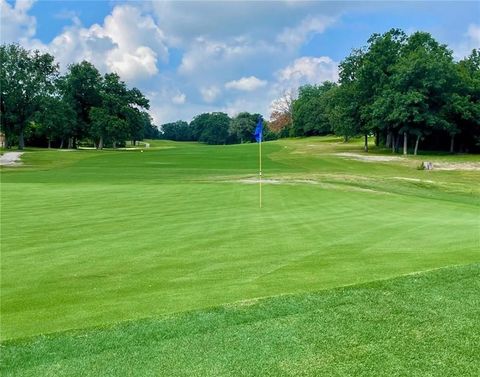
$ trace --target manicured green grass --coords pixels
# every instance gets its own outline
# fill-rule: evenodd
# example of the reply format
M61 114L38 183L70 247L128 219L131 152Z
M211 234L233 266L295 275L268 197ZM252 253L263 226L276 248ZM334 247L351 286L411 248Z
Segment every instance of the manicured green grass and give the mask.
M1 371L4 376L270 376L478 376L480 372L478 349L480 342L480 264L450 268L388 280L312 293L241 302L212 309L122 323L116 326L61 333L4 343L1 356Z
M301 302L306 293L389 278L412 272L480 262L479 184L478 171L420 171L415 168L422 160L422 156L387 162L364 162L338 155L344 152L362 153L360 143L343 144L336 138L310 138L264 143L264 159L263 209L258 207L258 185L251 182L256 179L258 148L256 144L228 146L208 146L191 143L153 141L149 149L130 151L64 151L28 150L23 157L24 166L1 169L1 336L9 364L14 363L11 345L23 338L22 347L31 347L32 356L46 368L56 368L42 357L43 338L34 336L165 315L207 308L262 297L296 293ZM428 156L428 161L480 162L479 156ZM220 354L212 363L198 366L198 376L204 370L224 372ZM146 369L138 375L155 374L148 358L139 358ZM268 356L264 363L260 358L251 367L271 365ZM246 348L253 333L240 334ZM235 364L234 351L225 354L225 360ZM318 355L305 353L312 358L312 369ZM210 313L207 309L198 313L199 318ZM172 364L176 359L175 354L169 354ZM349 369L347 362L338 373ZM350 328L342 328L345 337ZM125 358L125 367L133 361Z

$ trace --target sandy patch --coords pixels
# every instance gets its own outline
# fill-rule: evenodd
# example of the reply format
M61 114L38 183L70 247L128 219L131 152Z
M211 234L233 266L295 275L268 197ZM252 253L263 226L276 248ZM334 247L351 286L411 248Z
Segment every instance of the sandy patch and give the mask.
M433 170L446 170L450 171L454 170L471 171L479 171L480 169L480 162L474 162L454 163L440 162L436 162L434 163L433 164Z
M3 166L18 166L22 164L19 160L21 155L24 153L22 152L7 152L1 156L0 159L0 165Z
M337 153L334 155L347 158L361 161L374 162L384 162L399 161L403 161L404 159L403 157L395 156L390 156L370 155L366 155L354 153L346 152L342 152L344 153Z
M424 180L416 178L400 177L393 177L393 179L406 180L404 181L418 182L435 183L434 181L430 180Z

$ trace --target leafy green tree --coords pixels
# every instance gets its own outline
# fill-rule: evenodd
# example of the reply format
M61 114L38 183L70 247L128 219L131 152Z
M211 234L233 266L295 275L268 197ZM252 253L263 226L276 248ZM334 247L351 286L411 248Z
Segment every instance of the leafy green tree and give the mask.
M359 62L355 66L358 71L356 74L356 89L355 98L360 108L359 131L364 134L365 140L364 150L368 152L368 134L376 133L376 143L379 143L380 133L384 134L390 134L390 142L393 129L392 125L385 121L385 117L377 117L378 111L376 107L375 101L383 98L390 89L392 78L394 72L393 68L400 58L401 50L407 38L404 32L398 29L392 29L383 34L374 34L369 38L367 47L362 52L359 56Z
M141 115L143 119L144 130L143 132L144 138L149 139L159 139L160 137L160 132L156 125L154 125L152 117L145 111L141 111Z
M65 99L74 110L76 114L75 125L69 138L69 143L68 148L74 147L77 139L86 137L90 132L89 128L90 122L89 116L91 108L101 106L102 99L101 94L102 78L99 72L95 66L87 61L70 65L66 74L62 79L60 83L61 89Z
M293 103L293 111L292 115L293 121L293 130L295 136L301 136L324 135L333 131L327 115L327 108L326 93L333 88L336 84L327 81L319 85L305 85L299 88L298 98Z
M101 105L91 109L89 115L92 121L89 134L94 140L98 148L102 149L104 145L105 141L111 142L114 148L119 143L123 143L129 138L135 141L138 138L143 137L143 126L145 119L140 109L149 107L148 101L137 88L129 89L116 73L107 73L103 78L100 89L100 93Z
M450 124L454 125L449 131L451 139L450 146L450 152L454 152L454 144L456 135L460 135L460 147L463 149L478 150L480 145L480 50L474 49L470 55L456 64L457 73L458 75L454 94L448 99L448 103L445 109L445 116L450 120Z
M339 81L340 85L337 90L333 90L330 96L329 108L327 112L335 133L343 136L346 142L351 137L358 135L362 132L362 126L361 109L364 102L361 97L358 87L359 73L363 63L365 53L363 49L356 49L339 64Z
M195 140L209 144L226 144L229 136L229 126L231 120L227 114L220 112L215 112L211 113L204 113L195 117L190 124Z
M193 130L187 122L179 120L179 121L168 123L161 125L162 131L163 132L162 136L164 139L178 141L190 141L194 140Z
M345 84L340 86L332 87L326 94L326 115L331 127L335 134L343 136L345 142L348 142L349 139L359 134L359 126L358 119L359 107L357 102L352 100L352 98L355 94L353 85Z
M42 111L38 111L34 117L35 121L38 125L38 132L47 139L48 148L51 148L51 142L54 140L60 140L60 148L62 148L65 139L70 135L75 124L75 112L63 98L57 95L53 96L49 96L41 98L41 103Z
M41 107L41 99L54 91L54 81L58 74L58 65L54 61L54 57L49 54L43 54L38 51L31 52L15 44L0 46L0 106L2 131L6 134L7 144L17 137L19 150L25 147L25 130Z
M243 143L246 141L250 141L254 140L253 134L258 120L261 116L260 114L251 114L247 112L240 112L236 117L232 119L230 125L229 132L233 137L231 142L238 142Z
M416 32L409 37L406 44L402 47L401 56L393 69L392 86L394 90L393 108L389 118L399 128L399 133L403 134L403 153L407 155L408 134L416 134L416 142L415 153L418 147L418 143L422 136L430 133L434 130L452 130L452 126L443 115L443 108L447 105L454 91L455 75L455 68L451 51L433 39L430 34L422 32Z

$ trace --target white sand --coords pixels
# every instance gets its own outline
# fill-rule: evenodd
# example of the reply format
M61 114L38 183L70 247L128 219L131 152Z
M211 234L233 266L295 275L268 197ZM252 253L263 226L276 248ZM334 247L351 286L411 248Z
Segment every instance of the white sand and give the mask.
M0 158L0 165L5 166L16 166L21 164L21 162L19 162L20 156L24 153L22 152L5 152Z

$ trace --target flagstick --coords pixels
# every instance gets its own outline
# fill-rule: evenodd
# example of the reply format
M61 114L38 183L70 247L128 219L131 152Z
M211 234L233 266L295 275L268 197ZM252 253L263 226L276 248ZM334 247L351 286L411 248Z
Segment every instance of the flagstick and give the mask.
M262 146L262 141L260 138L259 145L259 207L262 208L262 151L261 144Z

